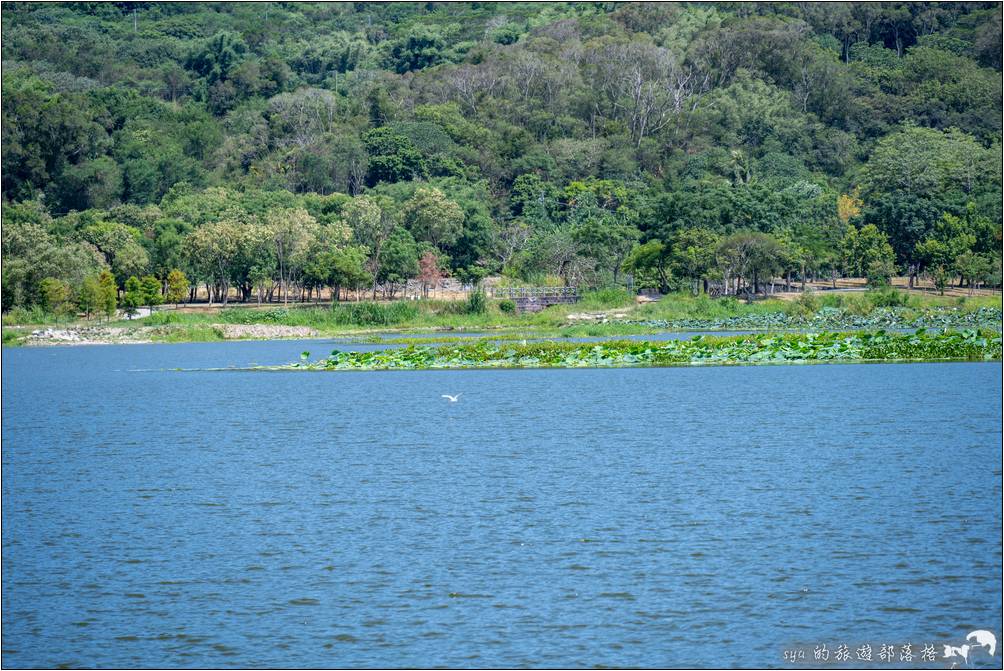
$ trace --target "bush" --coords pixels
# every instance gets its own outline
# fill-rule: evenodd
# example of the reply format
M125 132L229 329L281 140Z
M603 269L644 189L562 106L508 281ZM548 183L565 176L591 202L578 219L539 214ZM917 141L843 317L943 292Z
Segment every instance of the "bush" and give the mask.
M415 319L419 313L418 307L412 303L401 301L387 304L368 302L337 304L331 307L279 308L260 310L244 308L231 308L221 311L219 317L222 322L246 325L259 324L277 324L295 326L351 325L366 326L376 325L381 326L393 325Z
M142 320L144 325L153 326L158 326L185 322L188 320L178 313L174 312L155 312L148 316Z
M910 295L888 286L866 292L867 298L871 305L877 308L884 307L907 307L910 303Z
M487 298L484 292L479 289L470 294L467 302L466 309L467 313L470 314L481 315L486 313L488 308Z
M843 308L845 303L843 294L833 294L831 293L824 296L822 296L820 301L821 307L832 308Z
M891 279L895 273L895 267L890 260L877 260L871 262L866 269L866 277L868 281L868 286L877 288L889 286Z
M420 310L413 304L400 301L384 305L370 302L357 303L334 306L333 311L336 323L358 325L392 325L411 320L418 316Z
M30 324L40 324L55 323L67 320L66 315L57 315L46 312L41 306L34 305L29 308L21 307L14 307L7 313L3 315L3 324L7 325Z
M809 290L802 293L795 302L803 313L807 315L815 314L822 306L814 291Z
M502 313L509 314L515 314L516 306L515 302L509 299L503 299L498 304L499 309Z
M850 314L863 317L868 316L874 308L868 297L864 295L847 295L843 301L845 310Z
M634 299L632 295L624 289L619 287L610 287L582 293L580 303L582 308L587 309L596 309L620 307L632 304Z
M729 313L736 312L739 305L739 302L734 295L728 295L718 299L718 304L721 309Z
M260 324L286 324L289 320L289 310L278 308L263 310L255 310L244 308L229 308L221 311L219 314L221 321L228 323L245 325Z
M2 344L8 346L15 346L19 344L21 337L16 331L10 330L2 330Z

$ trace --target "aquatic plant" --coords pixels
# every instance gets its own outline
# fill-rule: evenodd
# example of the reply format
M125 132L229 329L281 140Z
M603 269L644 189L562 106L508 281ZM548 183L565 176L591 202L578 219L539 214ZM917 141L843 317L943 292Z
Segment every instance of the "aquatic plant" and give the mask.
M907 329L928 328L1001 328L1002 312L1000 308L984 307L969 311L948 307L929 309L919 311L896 307L877 308L866 315L855 314L843 308L823 307L811 315L791 314L783 312L756 313L726 317L666 320L616 320L612 323L663 329L708 330L770 330L793 329L825 329L829 330L899 328Z
M283 366L261 368L268 370L414 370L480 368L571 368L629 366L718 365L772 363L992 360L1001 359L1001 337L999 333L983 330L901 333L879 332L831 333L776 333L726 337L698 336L690 340L655 342L621 340L598 343L576 343L547 341L514 343L480 340L467 344L453 344L436 347L418 346L363 352L333 351L329 357L313 362L304 361Z

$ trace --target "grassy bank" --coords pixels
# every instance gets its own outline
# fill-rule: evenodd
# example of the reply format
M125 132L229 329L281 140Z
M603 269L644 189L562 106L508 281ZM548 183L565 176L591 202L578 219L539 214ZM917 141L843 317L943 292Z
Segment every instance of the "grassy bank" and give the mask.
M948 361L974 361L1001 360L1001 336L997 332L969 330L960 332L918 332L910 334L875 332L800 334L765 334L725 337L699 336L689 340L659 342L615 341L599 343L538 342L530 343L502 343L480 340L467 344L455 344L436 347L410 347L364 352L333 351L329 357L310 362L308 352L303 353L301 361L284 366L263 367L259 370L300 370L325 371L467 369L472 368L565 368L633 366L720 365L767 363Z
M1001 299L992 297L953 299L911 296L898 291L818 296L807 294L804 300L790 301L771 299L749 303L731 298L714 299L688 294L671 294L658 302L636 305L633 296L617 289L586 293L578 304L553 306L539 313L518 315L501 311L497 301L489 301L483 311L472 310L468 302L420 301L277 307L262 309L232 307L213 313L191 313L163 310L141 320L118 322L115 326L185 326L217 324L265 325L308 327L328 335L369 330L547 330L551 332L568 327L576 321L569 316L604 311L617 313L603 317L615 327L629 327L624 332L643 333L656 329L752 329L801 328L812 325L812 317L821 313L831 323L818 326L841 327L841 318L848 328L868 328L867 318L874 317L874 327L901 325L910 327L916 319L934 315L978 315L981 308L1001 308ZM957 320L960 326L970 325L968 321ZM935 322L918 326L943 325Z
M85 341L114 342L182 342L253 338L364 336L378 332L422 332L453 331L507 333L514 337L539 336L566 337L641 335L672 330L844 330L890 328L1000 328L1001 300L995 297L949 298L911 294L893 290L839 294L805 294L794 300L769 299L749 303L729 297L717 299L685 293L671 294L656 302L636 305L633 295L617 289L585 293L578 304L553 306L539 313L518 315L503 310L504 304L497 301L401 301L389 303L346 303L333 305L241 306L195 312L163 308L147 318L109 322L87 321L50 321L40 314L14 313L4 316L4 345L38 342L29 335L38 328L77 329ZM40 318L39 323L19 323L24 318Z

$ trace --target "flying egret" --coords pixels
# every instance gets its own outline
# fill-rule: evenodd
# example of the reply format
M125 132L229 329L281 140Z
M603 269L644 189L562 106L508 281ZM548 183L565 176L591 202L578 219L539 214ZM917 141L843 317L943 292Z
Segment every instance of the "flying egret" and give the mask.
M462 394L463 393L455 395L450 395L446 394L442 395L443 398L447 398L451 403L453 402L457 402Z
M976 645L975 647L984 647L990 656L994 656L996 649L996 637L990 631L984 630L977 630L968 634L966 638L967 641L975 641Z

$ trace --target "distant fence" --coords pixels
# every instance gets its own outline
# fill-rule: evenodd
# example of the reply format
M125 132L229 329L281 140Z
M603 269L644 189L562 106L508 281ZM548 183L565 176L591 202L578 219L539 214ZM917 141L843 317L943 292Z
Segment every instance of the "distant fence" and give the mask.
M579 301L580 295L577 287L490 287L489 294L492 298L513 300L517 313L528 312L537 312L549 306L559 304L573 304Z

